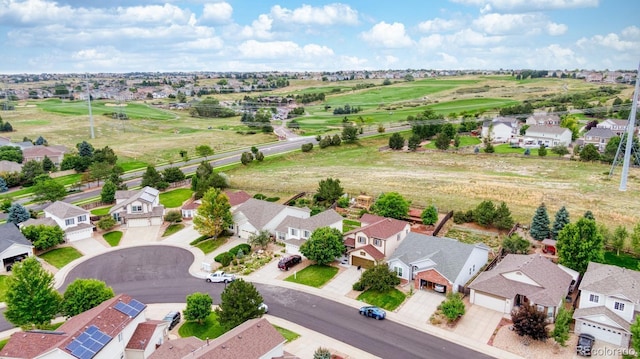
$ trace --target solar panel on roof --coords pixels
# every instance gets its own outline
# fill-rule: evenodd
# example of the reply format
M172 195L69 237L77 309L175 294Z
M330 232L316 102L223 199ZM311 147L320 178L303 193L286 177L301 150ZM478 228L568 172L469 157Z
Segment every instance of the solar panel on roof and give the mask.
M111 337L103 333L99 333L101 334L100 336L95 338L97 341L104 345L106 345L111 339Z
M90 335L85 332L84 332L75 340L77 340L81 343L84 343L86 340L90 338Z
M129 304L132 307L138 310L139 312L143 310L146 306L146 305L134 299L132 299Z
M65 349L71 352L72 355L80 359L92 359L111 339L111 337L100 331L98 327L94 326L91 326L86 330L70 343L69 343Z
M92 339L91 342L92 343L86 343L85 346L90 350L97 353L104 345L99 342ZM90 345L87 345L88 344Z
M82 344L75 340L72 341L72 342L67 345L66 349L70 351L72 351L81 346L81 345Z
M113 307L117 310L125 314L127 313L125 311L128 306L128 305L122 302L119 302Z
M90 335L94 334L95 332L99 330L95 325L91 325L90 328L89 326L85 332L86 333Z

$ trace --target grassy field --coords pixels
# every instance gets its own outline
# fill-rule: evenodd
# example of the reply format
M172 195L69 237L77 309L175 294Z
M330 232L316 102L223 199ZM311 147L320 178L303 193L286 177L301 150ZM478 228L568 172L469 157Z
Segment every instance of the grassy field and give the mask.
M183 324L182 324L178 330L179 335L184 338L187 337L194 336L202 340L213 339L225 333L224 328L219 324L217 316L213 311L202 324L195 322L191 321L187 321Z
M330 266L310 265L302 270L284 279L287 281L302 284L318 288L321 287L334 277L338 273L338 268Z
M6 275L0 275L0 302L4 302L7 289L7 282L8 276Z
M185 201L190 198L193 193L192 189L186 188L180 188L172 190L166 192L160 193L160 204L164 205L168 209L181 207L184 202Z
M228 239L228 237L221 237L214 240L215 239L208 239L195 244L195 247L200 248L198 249L202 250L205 255L210 253L225 243Z
M74 260L82 257L82 254L73 247L60 247L47 252L40 255L39 257L46 261L50 264L59 269L63 267Z
M115 112L123 112L131 119L169 120L177 116L167 112L144 104L136 103L124 103L119 105L112 101L97 100L91 103L93 116L105 116L111 119L111 114ZM27 105L34 105L46 112L65 115L84 116L88 116L88 105L86 101L71 101L56 99L48 99L43 101L39 101L27 102Z
M119 231L114 231L103 234L103 237L108 244L113 247L118 246L121 239L123 235L123 232Z
M626 253L621 252L619 256L614 252L609 251L605 251L604 258L604 263L634 270L639 270L640 263L640 259L637 258Z
M166 237L176 233L177 232L181 230L185 227L185 225L181 223L173 223L175 224L170 224L166 229L162 235L162 237Z
M103 216L108 214L110 209L113 207L111 206L107 206L109 207L105 207L93 209L90 211L92 215L97 216Z

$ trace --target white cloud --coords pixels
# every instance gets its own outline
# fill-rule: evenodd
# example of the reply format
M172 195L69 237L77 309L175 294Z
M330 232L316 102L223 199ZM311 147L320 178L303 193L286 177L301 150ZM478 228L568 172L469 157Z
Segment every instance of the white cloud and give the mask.
M401 23L397 23L389 24L383 21L375 25L368 31L361 33L361 38L373 47L394 48L401 48L413 46L413 42L410 37L406 34L404 25Z
M442 47L445 41L445 36L438 34L434 34L429 36L421 38L418 42L418 48L424 51L428 51L438 49Z
M184 10L176 6L168 4L164 4L163 6L151 5L153 6L147 6L121 7L117 8L116 12L120 21L124 23L139 24L140 22L153 23L157 24L162 23L184 23L188 22L191 14L189 10Z
M439 18L435 18L435 19L422 22L418 24L418 29L422 32L434 33L448 31L453 30L458 28L463 24L457 20L447 20Z
M473 26L477 29L489 34L496 35L521 34L536 34L542 31L558 34L566 32L566 25L553 23L548 20L544 15L538 13L520 14L502 14L492 13L481 16L473 21Z
M68 6L60 6L56 3L40 0L28 0L24 1L12 0L5 0L0 3L0 22L7 24L22 25L35 24L56 21L73 18L74 10Z
M273 19L267 15L261 14L258 19L254 20L250 26L244 26L240 32L239 35L244 38L248 38L269 39L273 37L271 31L272 27Z
M596 35L590 38L582 38L578 40L576 44L581 48L586 49L593 48L597 48L601 50L605 50L602 48L610 49L618 51L629 51L637 49L640 46L639 42L630 41L621 39L618 35L613 33L610 33L606 35Z
M327 47L313 44L306 45L301 48L297 43L290 41L278 41L262 42L254 40L249 40L240 44L237 49L243 58L254 59L275 59L286 58L288 62L295 63L295 59L306 58L312 59L322 57L334 56L333 50Z
M592 7L598 6L600 0L451 0L451 1L465 5L476 6L483 9L484 12L497 11L533 11L546 10L569 9Z
M565 34L568 29L568 27L564 24L559 24L551 22L547 24L547 33L552 36L559 36Z
M203 10L201 19L205 21L210 21L216 23L224 23L230 21L232 17L233 12L233 8L229 3L225 2L219 2L217 3L209 3L205 4Z
M190 41L182 42L178 44L176 50L218 50L223 47L224 43L220 38L216 37L210 37L206 38L202 38Z
M487 36L475 31L469 29L465 29L460 31L456 33L445 37L445 43L450 45L459 47L470 46L478 47L483 46L488 46L493 45L499 43L505 39L500 36Z
M628 38L634 40L640 40L640 28L639 28L635 26L630 26L622 30L621 35L626 38Z
M301 7L291 10L277 5L272 7L270 13L273 18L279 22L309 25L321 25L326 26L338 24L354 25L358 24L358 12L350 7L349 5L337 3L333 3L320 7L315 7L308 5L302 5Z

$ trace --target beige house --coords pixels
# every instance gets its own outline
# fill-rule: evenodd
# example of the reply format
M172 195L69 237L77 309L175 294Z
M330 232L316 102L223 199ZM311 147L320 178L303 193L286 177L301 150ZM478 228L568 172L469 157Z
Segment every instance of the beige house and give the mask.
M403 239L406 237L410 230L410 224L405 221L377 216L369 214L365 214L361 218L362 227L350 231L344 234L344 241L348 251L349 263L354 266L369 268L383 261L392 255Z
M57 167L63 161L64 155L68 150L63 146L50 146L37 145L29 147L23 149L23 163L31 160L42 161L46 155Z
M116 221L129 227L140 227L156 225L160 225L163 223L164 207L159 202L159 191L148 186L138 191L115 191L116 204L110 209L109 213Z
M549 126L531 125L526 131L524 138L524 147L539 147L541 144L548 148L559 146L569 147L572 142L572 132L566 128L555 126Z
M328 227L336 229L342 233L343 227L343 217L334 210L330 209L309 217L303 218L292 216L287 216L278 226L275 231L276 240L285 242L285 249L286 253L295 254L301 254L299 251L301 245L308 240L313 232L317 229L323 227Z

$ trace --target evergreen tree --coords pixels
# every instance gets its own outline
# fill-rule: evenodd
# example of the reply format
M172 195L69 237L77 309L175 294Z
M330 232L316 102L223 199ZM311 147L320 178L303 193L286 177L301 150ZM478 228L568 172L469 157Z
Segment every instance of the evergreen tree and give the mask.
M583 217L587 219L594 220L595 222L595 217L593 213L591 213L593 212L589 210L584 213Z
M501 202L501 203L495 211L495 217L493 222L494 226L498 229L504 230L511 229L514 225L514 221L512 217L511 213L508 207L505 202Z
M531 236L536 240L541 241L544 239L549 238L550 232L550 220L544 203L542 203L537 209L535 214L532 220L530 231Z
M7 219L7 223L11 223L18 224L23 222L27 220L31 217L29 211L25 207L18 203L14 203L9 207Z
M56 167L52 160L47 156L45 154L45 156L42 161L42 167L45 172L54 172L56 169Z
M6 182L4 178L0 177L0 193L8 191L8 187Z
M111 203L115 201L115 194L117 190L116 186L111 180L107 179L104 184L101 191L101 201L104 203Z
M237 279L228 284L221 294L221 300L220 304L215 310L219 322L225 329L229 330L237 326L250 319L257 318L263 315L264 311L260 306L263 302L263 298L252 283L246 282L242 279Z
M541 157L543 157L547 155L547 150L545 145L543 144L541 144L538 150L538 155Z
M404 138L400 133L396 132L394 133L393 133L389 139L389 148L395 150L401 150L404 145Z
M558 234L566 225L570 223L569 214L565 206L562 206L555 215L555 219L553 225L551 233L553 239L557 240Z
M143 187L149 186L150 187L162 190L167 188L168 184L164 181L160 173L156 170L154 166L148 166L146 171L143 175L141 185Z

